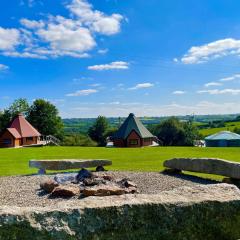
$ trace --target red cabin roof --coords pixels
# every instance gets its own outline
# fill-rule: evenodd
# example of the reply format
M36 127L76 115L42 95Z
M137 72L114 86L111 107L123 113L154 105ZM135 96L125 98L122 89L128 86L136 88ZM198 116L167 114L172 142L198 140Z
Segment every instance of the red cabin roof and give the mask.
M21 137L21 136L18 131L14 128L7 128L7 131L10 132L11 135L16 139L20 139Z
M12 122L8 130L11 129L16 129L16 130L20 135L20 137L38 137L42 135L26 120L22 114L19 114ZM12 133L11 131L10 133L15 137ZM17 136L15 132L14 134Z

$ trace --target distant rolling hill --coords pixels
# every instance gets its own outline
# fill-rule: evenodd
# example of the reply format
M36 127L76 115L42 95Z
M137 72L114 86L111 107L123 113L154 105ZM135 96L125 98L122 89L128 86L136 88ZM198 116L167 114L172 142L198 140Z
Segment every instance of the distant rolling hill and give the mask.
M189 121L189 120L193 121L195 125L199 128L200 133L204 136L207 136L216 133L216 132L226 130L233 131L235 127L240 128L240 121L236 121L236 119L240 114L227 114L223 115L198 115L194 116L190 115L182 116L177 116L180 120L185 121ZM86 134L90 126L92 126L96 118L72 118L70 119L63 119L65 133L68 134L77 133ZM157 124L170 117L140 117L140 119L146 127ZM112 127L118 128L125 118L117 118L111 117L113 118L108 118L109 124ZM221 127L214 127L214 125L218 125L220 122Z
M236 121L238 122L226 122L224 127L213 128L209 128L201 129L198 131L205 137L209 135L211 135L216 133L220 131L231 131L233 132L235 128L239 128L240 130L240 121Z

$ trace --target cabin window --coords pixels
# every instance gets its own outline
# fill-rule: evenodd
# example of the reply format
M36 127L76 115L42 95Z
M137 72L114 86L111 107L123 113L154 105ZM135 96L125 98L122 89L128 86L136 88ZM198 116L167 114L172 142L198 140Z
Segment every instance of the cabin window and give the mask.
M12 144L12 140L10 139L3 139L3 144L7 145L11 145Z
M33 137L27 137L26 139L27 143L29 141L33 141Z
M138 139L130 139L129 142L130 145L138 145Z

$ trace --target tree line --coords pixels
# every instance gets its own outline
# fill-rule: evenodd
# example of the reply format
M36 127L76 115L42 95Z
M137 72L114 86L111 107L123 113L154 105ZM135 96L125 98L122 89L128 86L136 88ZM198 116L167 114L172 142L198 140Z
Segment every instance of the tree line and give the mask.
M31 124L43 135L52 135L61 140L61 144L67 146L106 146L106 140L109 136L113 136L117 129L112 127L109 123L107 118L103 116L99 116L88 130L87 134L69 133L64 133L64 125L57 109L52 103L43 99L37 99L30 105L26 99L22 98L16 100L7 108L0 112L0 132L5 129L17 114L22 113ZM196 126L191 121L181 122L178 118L172 117L155 124L147 127L159 140L160 145L167 146L193 146L195 140L201 137Z
M148 127L150 131L154 135L159 139L160 145L167 146L194 146L194 140L200 139L201 137L197 128L191 121L183 122L178 119L179 118L171 117L163 121L158 124L154 125ZM109 125L107 118L103 116L99 116L94 123L88 130L87 136L90 137L89 141L92 140L91 145L95 145L102 146L106 146L106 141L107 137L112 136L119 129L113 128ZM69 140L68 145L71 141L73 146L74 144L70 138L74 138L73 141L84 136L75 134L68 139Z

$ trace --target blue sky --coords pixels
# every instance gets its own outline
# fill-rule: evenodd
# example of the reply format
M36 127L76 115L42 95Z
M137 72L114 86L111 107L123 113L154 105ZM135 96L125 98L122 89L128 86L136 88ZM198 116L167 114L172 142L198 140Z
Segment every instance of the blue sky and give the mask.
M26 97L30 102L37 98L44 98L55 104L59 109L62 117L94 117L99 115L112 116L127 116L130 111L139 116L151 116L201 114L240 113L240 64L239 60L240 50L240 2L236 0L203 0L199 1L185 0L133 0L129 1L111 0L12 0L10 1L1 1L0 34L0 109L7 107L15 98Z

